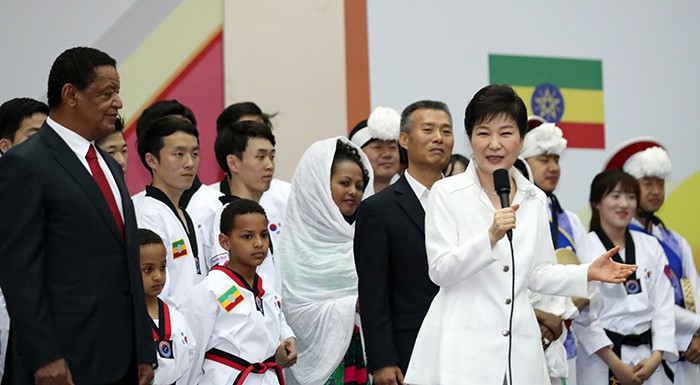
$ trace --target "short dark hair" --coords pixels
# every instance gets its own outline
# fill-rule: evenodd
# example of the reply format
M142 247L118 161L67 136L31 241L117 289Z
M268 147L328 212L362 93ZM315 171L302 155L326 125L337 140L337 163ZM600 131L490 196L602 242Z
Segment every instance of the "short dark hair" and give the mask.
M623 192L628 193L633 193L638 203L640 199L640 188L637 179L631 175L621 170L616 169L604 171L595 176L591 184L589 199L590 206L592 213L590 223L590 230L593 231L601 227L599 212L595 208L610 192L616 188L619 184Z
M484 87L477 92L466 107L465 114L464 123L467 136L471 139L474 126L489 121L497 116L504 115L516 121L521 138L525 136L528 128L527 117L527 110L523 101L509 85L501 84L495 84Z
M418 101L411 104L404 109L401 114L400 127L400 132L409 132L411 128L412 124L412 114L417 110L422 109L437 110L444 111L448 116L452 123L452 117L448 107L444 102L431 100L421 100L423 101Z
M242 199L237 199L228 204L224 209L221 215L220 226L220 232L226 235L229 235L235 226L235 220L237 216L253 213L263 214L267 222L267 217L265 211L261 205L254 201L241 198Z
M443 168L442 173L446 176L451 176L454 169L455 164L458 163L458 162L464 164L466 168L469 164L470 160L466 157L465 156L460 154L455 153L451 155L450 160L447 165Z
M137 231L137 240L139 246L154 245L164 245L162 238L156 233L149 229L139 228Z
M250 115L260 117L264 124L268 126L271 131L274 128L270 120L278 114L270 114L264 113L258 105L253 102L248 101L244 102L234 103L223 110L216 120L217 132L223 129L226 125L238 122L243 116Z
M358 165L362 173L364 187L363 188L363 193L365 190L369 182L369 173L363 164L361 156L356 148L338 139L331 167L331 175L333 174L333 170L337 164L343 161L350 161Z
M143 110L142 114L137 121L136 128L137 137L140 136L142 131L154 121L165 116L178 115L183 117L191 122L196 128L197 122L193 112L190 108L182 104L176 99L171 100L163 100L155 102L150 106Z
M146 126L138 137L137 142L137 151L144 166L152 173L152 171L146 160L146 154L150 153L159 160L160 152L164 146L164 138L177 132L184 132L198 138L198 132L195 126L189 121L182 117L174 115L160 117L154 121L148 126Z
M96 140L95 142L99 147L105 140L105 139L116 133L121 133L123 136L123 132L125 124L123 117L119 114L115 122L115 131L106 135L101 138Z
M15 98L3 103L0 107L0 138L4 138L14 142L16 133L20 127L24 119L30 118L34 113L40 113L49 114L49 107L45 104L39 101L29 98Z
M60 54L55 60L49 72L47 97L49 107L54 108L60 106L62 101L61 94L63 86L68 83L72 84L79 90L84 90L93 82L96 77L96 72L98 68L103 66L116 67L116 60L111 57L107 54L97 49L89 47L76 47L67 50Z
M223 126L218 132L214 143L215 157L221 169L230 177L230 172L226 158L229 155L234 155L240 159L242 159L250 138L263 138L269 140L274 147L276 143L274 136L268 126L263 123L252 121L241 121L239 122L229 123Z

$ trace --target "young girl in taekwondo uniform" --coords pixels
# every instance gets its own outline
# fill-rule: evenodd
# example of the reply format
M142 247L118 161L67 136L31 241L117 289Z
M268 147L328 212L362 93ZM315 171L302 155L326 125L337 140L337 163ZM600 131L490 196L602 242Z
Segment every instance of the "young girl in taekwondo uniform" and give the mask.
M219 239L222 247L229 252L229 262L224 266L215 266L201 283L192 287L186 296L181 308L194 333L195 339L199 340L189 383L194 384L275 385L284 383L281 367L293 364L296 360L296 340L282 313L280 296L259 277L255 270L267 256L269 237L265 213L260 205L251 200L241 199L230 203L222 213Z
M156 343L158 368L156 368L153 385L167 385L172 384L181 379L186 379L193 360L194 350L196 343L188 326L182 314L162 301L158 296L161 292L166 281L166 250L161 238L151 230L138 229L138 239L140 250L140 263L144 288L149 315L152 320L153 336Z
M597 174L591 185L590 202L592 213L590 238L593 254L617 244L622 250L612 259L629 264L637 264L638 270L627 278L624 284L600 284L599 290L592 298L589 306L574 323L574 329L582 349L577 360L578 384L663 384L663 376L673 374L663 359L674 361L678 358L674 336L675 331L672 288L665 274L666 258L660 245L653 237L642 233L629 231L628 226L635 214L640 191L635 178L619 170L613 170Z

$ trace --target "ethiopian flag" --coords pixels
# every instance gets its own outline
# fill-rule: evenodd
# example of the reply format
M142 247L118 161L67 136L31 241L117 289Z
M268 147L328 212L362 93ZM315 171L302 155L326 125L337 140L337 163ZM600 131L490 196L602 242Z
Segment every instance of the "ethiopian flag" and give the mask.
M500 55L490 54L489 58L490 84L508 84L512 86L528 107L528 115L539 115L549 122L556 123L562 130L570 148L605 148L602 73L602 62L598 60L568 59L558 58Z
M217 298L223 308L228 312L230 312L239 304L244 300L244 298L238 289L233 285L224 293Z
M187 250L186 244L184 240L184 239L180 239L172 243L173 259L176 259L180 257L188 255Z

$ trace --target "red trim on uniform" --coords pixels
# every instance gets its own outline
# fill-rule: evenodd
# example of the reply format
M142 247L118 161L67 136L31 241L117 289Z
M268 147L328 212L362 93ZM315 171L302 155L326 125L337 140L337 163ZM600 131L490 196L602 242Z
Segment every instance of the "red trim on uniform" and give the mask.
M263 282L262 278L258 275L256 273L257 283L257 297L262 299L262 298L265 293L265 291L263 287Z
M212 270L220 271L226 274L227 275L240 287L246 288L247 286L232 270L227 267L217 265L212 268Z
M164 335L164 340L170 340L172 332L171 323L170 313L168 305L164 302L163 301L164 319L162 322L165 322Z
M560 122L555 125L561 128L565 139L567 139L567 148L582 148L605 149L605 132L603 123L588 123L566 122Z

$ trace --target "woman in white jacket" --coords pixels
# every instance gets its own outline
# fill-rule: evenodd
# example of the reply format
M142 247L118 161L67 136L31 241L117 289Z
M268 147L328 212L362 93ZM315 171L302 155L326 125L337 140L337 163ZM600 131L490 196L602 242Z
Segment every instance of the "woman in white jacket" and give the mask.
M545 294L588 297L588 281L594 279L620 283L635 267L614 263L609 259L616 249L604 254L590 265L556 265L548 224L545 194L512 167L522 146L524 134L527 128L527 115L525 105L510 86L492 85L481 89L468 104L465 115L465 126L474 155L466 172L437 182L431 190L426 217L426 243L430 277L440 288L421 327L405 380L407 384L451 385L516 383L526 385L542 385L550 382L545 363L539 327L527 295L527 289ZM494 187L493 172L499 169L508 169L512 207L502 209ZM503 237L512 229L515 266L511 260L510 243Z

